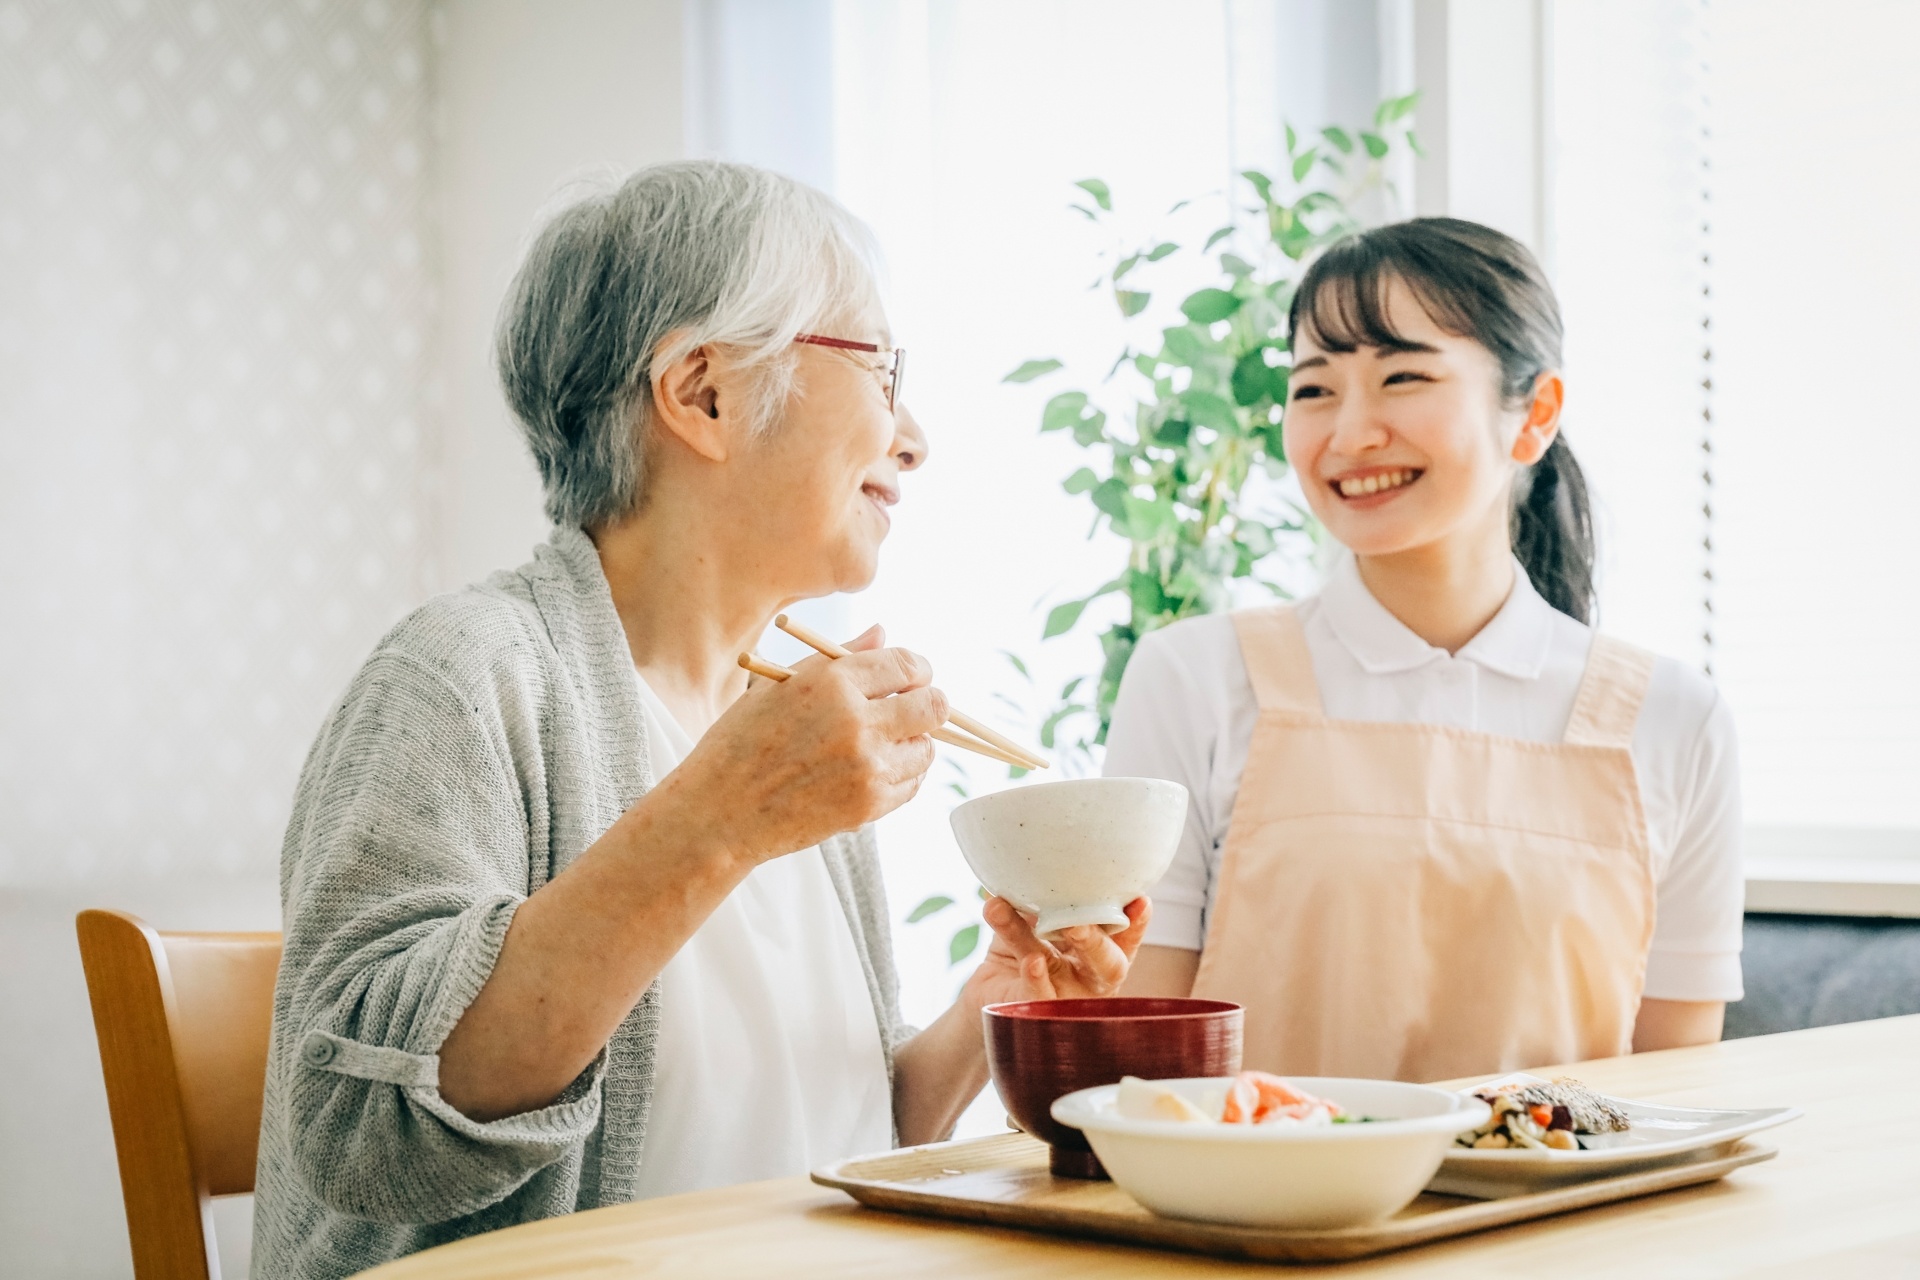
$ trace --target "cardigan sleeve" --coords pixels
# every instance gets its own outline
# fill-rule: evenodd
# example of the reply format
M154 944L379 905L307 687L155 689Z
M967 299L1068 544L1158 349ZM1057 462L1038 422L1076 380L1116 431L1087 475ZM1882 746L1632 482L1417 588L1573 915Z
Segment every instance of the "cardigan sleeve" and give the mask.
M539 754L537 692L506 679L486 688L460 689L430 661L389 644L374 654L344 697L307 760L284 853L285 949L277 996L274 1044L295 1174L317 1200L337 1212L382 1223L429 1223L467 1215L498 1202L591 1133L600 1115L600 1061L544 1109L481 1124L450 1106L438 1090L439 1048L492 971L514 912L531 890L532 826L546 802Z

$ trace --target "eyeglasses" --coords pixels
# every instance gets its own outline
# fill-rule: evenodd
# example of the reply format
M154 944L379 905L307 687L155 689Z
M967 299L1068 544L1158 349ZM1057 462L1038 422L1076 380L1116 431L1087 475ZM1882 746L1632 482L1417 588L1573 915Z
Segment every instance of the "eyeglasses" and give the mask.
M904 373L905 349L898 347L883 347L875 344L802 333L794 339L795 343L814 345L837 349L877 354L887 357L887 401L889 410L893 412L899 399Z

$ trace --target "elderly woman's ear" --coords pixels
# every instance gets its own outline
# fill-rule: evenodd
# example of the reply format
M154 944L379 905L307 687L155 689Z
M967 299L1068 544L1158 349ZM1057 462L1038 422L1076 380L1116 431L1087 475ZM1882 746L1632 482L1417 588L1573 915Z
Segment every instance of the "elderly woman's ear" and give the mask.
M654 380L652 400L656 426L702 458L719 464L729 460L733 434L740 426L732 412L741 402L733 396L724 397L717 378L719 366L706 346L697 347L663 370Z

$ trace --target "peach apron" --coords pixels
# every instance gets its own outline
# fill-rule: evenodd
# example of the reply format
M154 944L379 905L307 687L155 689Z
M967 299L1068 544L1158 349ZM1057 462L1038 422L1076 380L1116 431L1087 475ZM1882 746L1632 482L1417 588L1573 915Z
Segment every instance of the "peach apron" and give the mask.
M1212 898L1211 916L1193 994L1245 1004L1245 1065L1281 1073L1431 1080L1498 1072L1629 1052L1652 933L1654 886L1643 810L1629 747L1652 667L1652 655L1597 635L1563 742L1536 743L1435 725L1338 721L1325 717L1301 623L1291 606L1237 612L1234 622L1259 711Z

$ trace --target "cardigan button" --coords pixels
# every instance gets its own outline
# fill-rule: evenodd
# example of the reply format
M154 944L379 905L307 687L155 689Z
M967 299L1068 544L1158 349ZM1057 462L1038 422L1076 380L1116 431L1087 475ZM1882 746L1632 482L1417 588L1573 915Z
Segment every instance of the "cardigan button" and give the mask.
M313 1032L304 1040L301 1051L303 1060L310 1066L323 1067L332 1061L336 1054L336 1046L324 1033Z

